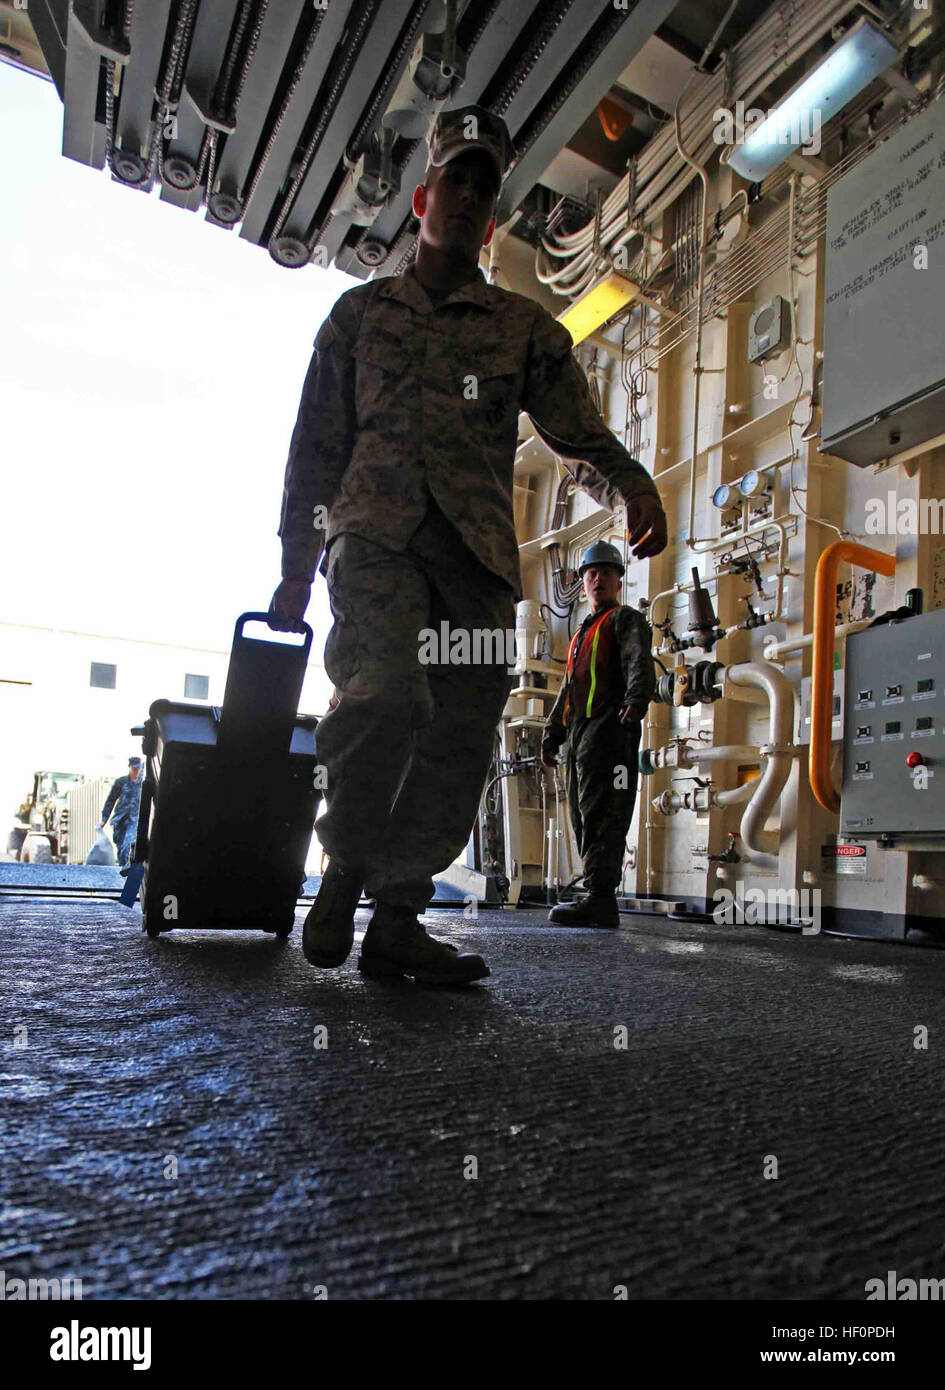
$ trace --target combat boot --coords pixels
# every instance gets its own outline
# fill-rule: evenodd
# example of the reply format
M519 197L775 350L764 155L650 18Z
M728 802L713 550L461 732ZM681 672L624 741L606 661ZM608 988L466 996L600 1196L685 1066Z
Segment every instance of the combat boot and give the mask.
M591 893L585 898L574 903L560 904L551 910L548 919L551 924L578 927L601 928L618 928L620 919L615 894L611 893Z
M320 968L333 968L343 964L351 951L354 935L354 917L362 892L362 875L356 871L343 870L329 860L317 897L305 920L302 937L303 954L309 963Z
M479 955L460 953L450 944L428 936L415 914L406 909L387 907L379 903L365 933L358 964L359 971L370 977L392 977L413 976L418 983L434 985L466 984L487 977L491 972Z

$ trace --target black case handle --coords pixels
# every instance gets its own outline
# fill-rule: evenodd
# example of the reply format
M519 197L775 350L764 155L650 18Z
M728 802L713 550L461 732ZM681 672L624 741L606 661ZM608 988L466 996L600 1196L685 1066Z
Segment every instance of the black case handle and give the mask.
M272 620L275 614L271 603L268 612L251 611L241 614L237 620L234 631L233 646L240 640L265 640L256 638L248 639L243 639L243 628L247 621L257 620L266 624L272 630L284 631L288 629L277 629L273 627ZM303 620L299 624L300 630L304 633L305 639L304 644L295 649L303 653L303 665L307 663L313 637L313 631L309 624ZM281 643L275 643L271 645L292 645Z
M248 621L257 620L271 626L272 612L251 611L241 614L236 622L217 738L217 748L223 756L243 762L263 762L273 757L288 755L313 635L312 628L304 621L300 626L306 639L301 645L245 637L242 630Z

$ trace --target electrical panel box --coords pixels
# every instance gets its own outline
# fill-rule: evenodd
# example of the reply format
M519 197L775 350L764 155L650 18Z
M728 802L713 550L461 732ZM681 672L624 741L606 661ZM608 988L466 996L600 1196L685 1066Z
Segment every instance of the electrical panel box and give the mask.
M822 450L863 467L896 455L941 434L945 417L945 266L941 240L945 223L945 101L939 100L899 129L828 189L825 279Z
M864 840L881 838L892 845L899 839L940 839L945 850L945 608L919 616L863 630L847 637L844 712L844 751L840 834Z
M782 350L790 340L791 314L790 304L781 296L776 294L751 315L748 327L748 360L752 363L760 362Z

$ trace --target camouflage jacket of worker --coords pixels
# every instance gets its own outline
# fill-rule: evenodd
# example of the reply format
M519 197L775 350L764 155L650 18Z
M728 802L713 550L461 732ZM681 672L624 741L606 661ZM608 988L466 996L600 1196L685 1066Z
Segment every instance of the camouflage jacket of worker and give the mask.
M610 690L605 713L629 705L641 720L656 690L656 673L651 651L652 629L643 615L634 607L617 604L611 611L613 625L610 670L604 674ZM566 674L555 702L547 718L542 738L542 751L557 752L568 736L568 729L583 721L571 714L567 727L564 722L564 710L569 682ZM579 640L575 650L575 660L584 635L597 615L589 613L582 624Z
M518 548L513 519L513 469L520 410L527 412L538 432L578 484L600 504L613 510L641 494L659 495L650 475L618 442L595 408L568 331L534 300L487 283L482 272L434 306L411 266L406 273L356 286L339 297L317 335L288 454L279 531L283 546L282 577L311 583L323 548L338 534L350 531L394 551L402 551L425 515L430 493L478 559L522 595ZM317 524L327 516L325 533Z
M139 807L141 789L144 779L140 773L134 782L128 774L115 779L109 792L101 816L102 822L107 822L114 806L116 820L137 816Z

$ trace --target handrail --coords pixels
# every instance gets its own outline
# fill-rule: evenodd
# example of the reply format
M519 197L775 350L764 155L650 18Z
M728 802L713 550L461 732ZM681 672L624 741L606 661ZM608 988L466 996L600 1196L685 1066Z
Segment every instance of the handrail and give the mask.
M848 540L840 540L827 547L819 558L816 570L814 592L813 658L811 688L811 728L809 754L809 780L814 796L825 809L837 813L840 809L840 798L834 786L830 770L830 751L833 713L833 661L835 650L836 575L840 563L851 563L890 577L895 573L895 557Z

